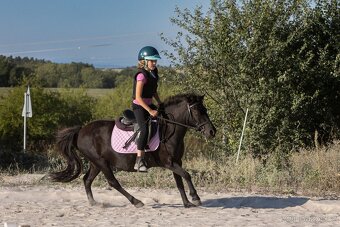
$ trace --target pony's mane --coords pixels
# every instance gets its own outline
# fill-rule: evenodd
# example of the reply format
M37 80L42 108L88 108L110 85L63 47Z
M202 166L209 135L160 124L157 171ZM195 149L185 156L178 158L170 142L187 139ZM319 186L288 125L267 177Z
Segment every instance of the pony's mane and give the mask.
M201 100L200 99L198 95L193 93L188 93L186 94L180 94L172 96L169 97L164 100L164 106L168 106L175 105L183 101L186 101L190 103L196 102Z

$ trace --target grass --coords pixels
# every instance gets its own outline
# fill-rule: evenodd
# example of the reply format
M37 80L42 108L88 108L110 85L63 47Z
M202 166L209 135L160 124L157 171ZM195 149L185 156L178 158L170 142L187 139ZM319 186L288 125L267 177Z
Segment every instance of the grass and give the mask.
M0 98L2 96L6 96L11 88L5 87L0 87Z
M109 93L113 91L113 89L109 89L95 88L90 88L86 89L82 88L70 88L73 90L80 90L84 89L88 95L95 98L99 98L104 96ZM2 96L6 96L12 88L10 87L0 87L0 97ZM56 91L61 90L66 88L44 88L51 91Z
M70 88L73 90L85 90L87 94L88 95L95 98L99 98L104 96L109 93L113 91L113 89L94 88ZM52 91L56 91L66 89L64 88L44 88Z
M212 160L202 156L198 156L184 160L184 168L191 174L194 185L198 188L215 192L232 190L265 193L287 194L317 196L339 196L340 192L340 141L336 141L333 145L319 149L309 150L302 150L297 153L291 154L288 160L288 164L281 168L277 168L277 160L271 157L264 165L260 160L255 159L248 155L243 156L236 165L235 155L216 160ZM160 168L152 168L147 174L139 173L135 173L119 172L115 174L120 183L125 187L175 188L176 185L171 172ZM13 166L0 174L0 184L6 184L5 176L12 175L22 176L32 172L36 174L49 172L63 169L64 165L59 157L52 155L49 160L50 164L50 168L40 172L29 171L23 172ZM42 180L35 177L31 182L26 181L24 177L19 177L19 184L52 184L46 179ZM101 173L94 182L93 186L107 187L107 182ZM82 186L82 181L81 177L71 183L70 186Z

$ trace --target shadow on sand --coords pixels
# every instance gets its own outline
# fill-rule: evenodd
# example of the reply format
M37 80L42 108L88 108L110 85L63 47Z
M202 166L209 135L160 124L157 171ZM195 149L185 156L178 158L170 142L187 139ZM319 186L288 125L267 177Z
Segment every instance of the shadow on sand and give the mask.
M234 197L226 198L212 199L203 201L202 207L211 207L234 208L244 208L265 209L284 209L284 208L300 206L306 203L310 199L303 197L294 197L284 198L276 197L256 196L252 196L248 197Z

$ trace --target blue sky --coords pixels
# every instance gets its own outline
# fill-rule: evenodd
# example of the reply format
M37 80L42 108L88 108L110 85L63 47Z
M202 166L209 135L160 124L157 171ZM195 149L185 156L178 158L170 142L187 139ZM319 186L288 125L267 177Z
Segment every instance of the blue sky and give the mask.
M137 54L140 48L147 45L152 45L160 51L171 48L160 39L159 33L164 33L166 37L174 37L179 28L170 23L170 18L175 16L175 7L177 6L181 9L187 8L193 10L196 6L201 5L208 9L211 0L198 1L194 0L100 0L0 0L0 55L30 57L49 60L58 63L79 62L90 63L97 67L122 67L136 65ZM164 58L159 61L159 65L166 65L170 62Z

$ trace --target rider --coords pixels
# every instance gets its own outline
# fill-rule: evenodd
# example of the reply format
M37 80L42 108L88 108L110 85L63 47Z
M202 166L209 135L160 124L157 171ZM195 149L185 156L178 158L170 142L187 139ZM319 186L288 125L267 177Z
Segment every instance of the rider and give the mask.
M132 107L138 124L140 129L140 133L139 137L137 141L137 156L135 165L134 169L141 172L147 172L147 168L144 160L145 150L147 143L148 135L149 131L147 126L147 122L150 116L155 117L158 115L158 112L150 107L152 103L152 99L154 98L160 106L161 102L157 91L158 75L158 71L156 66L157 62L161 58L158 52L154 47L150 46L145 46L139 51L138 58L138 71L135 75L134 79L133 92L133 100Z

